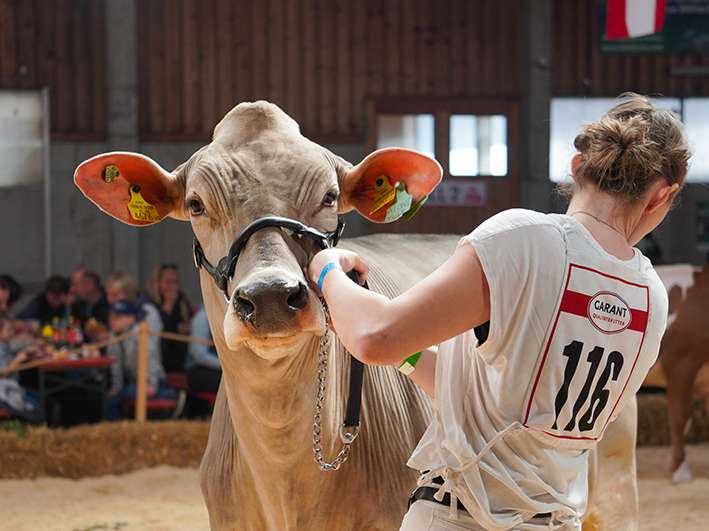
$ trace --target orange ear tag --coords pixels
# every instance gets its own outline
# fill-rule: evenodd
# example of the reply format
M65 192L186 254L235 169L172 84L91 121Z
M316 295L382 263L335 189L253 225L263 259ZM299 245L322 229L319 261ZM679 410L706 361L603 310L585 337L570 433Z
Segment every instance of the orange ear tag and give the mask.
M156 208L145 200L140 193L140 187L136 185L132 185L129 190L131 198L127 206L131 216L135 221L155 222L160 220L160 216Z
M373 206L370 215L371 215L383 208L386 205L395 200L397 193L396 188L391 185L388 176L384 175L381 175L376 178L375 185Z

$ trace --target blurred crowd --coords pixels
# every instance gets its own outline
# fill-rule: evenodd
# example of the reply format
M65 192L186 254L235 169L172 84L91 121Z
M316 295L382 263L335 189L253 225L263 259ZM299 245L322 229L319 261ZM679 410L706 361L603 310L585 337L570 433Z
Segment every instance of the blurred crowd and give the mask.
M116 272L103 280L96 272L86 268L77 269L67 278L56 275L46 280L43 291L35 296L24 295L20 284L9 275L0 275L0 368L21 369L33 360L52 358L72 359L106 357L112 360L108 377L109 418L116 419L126 414L126 405L135 400L138 346L137 329L144 320L153 332L169 332L212 340L204 308L195 308L181 289L178 267L173 264L163 264L153 273L142 292L132 276ZM221 373L215 348L201 344L183 342L150 335L148 342L148 399L174 399L183 388L195 393L216 393ZM90 412L92 399L70 393L48 404L39 404L39 381L37 369L30 368L13 372L0 378L0 408L10 409L14 415L35 421L50 415L54 421L65 425L92 420L98 415ZM102 343L116 336L126 336L120 341L101 347ZM205 414L204 407L192 406L194 414ZM170 386L173 381L186 382L178 386ZM106 378L96 370L95 379Z

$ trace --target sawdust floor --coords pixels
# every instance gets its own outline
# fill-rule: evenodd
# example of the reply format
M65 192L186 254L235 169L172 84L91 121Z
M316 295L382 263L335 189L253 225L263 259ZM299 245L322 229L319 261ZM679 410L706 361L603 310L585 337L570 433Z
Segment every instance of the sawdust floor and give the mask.
M0 480L0 529L18 531L98 531L102 530L179 531L199 531L208 529L207 512L200 495L196 470L162 466L155 468L142 470L121 476L107 476L77 480L46 478L35 480ZM689 447L689 455L695 477L694 481L688 484L675 486L670 483L666 474L669 447L638 449L638 471L640 479L641 519L640 530L645 531L680 531L705 530L709 528L709 444Z

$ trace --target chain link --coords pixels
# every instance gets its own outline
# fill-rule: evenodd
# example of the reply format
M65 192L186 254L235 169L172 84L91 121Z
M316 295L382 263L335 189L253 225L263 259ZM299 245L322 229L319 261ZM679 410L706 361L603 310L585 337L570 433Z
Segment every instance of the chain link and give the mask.
M340 428L340 438L344 444L332 462L325 461L321 445L323 405L326 386L328 367L328 358L330 351L329 320L329 313L325 301L321 299L325 318L325 330L320 339L317 381L317 387L312 436L314 457L322 471L336 471L348 459L351 447L359 432L359 426L347 432L344 426Z

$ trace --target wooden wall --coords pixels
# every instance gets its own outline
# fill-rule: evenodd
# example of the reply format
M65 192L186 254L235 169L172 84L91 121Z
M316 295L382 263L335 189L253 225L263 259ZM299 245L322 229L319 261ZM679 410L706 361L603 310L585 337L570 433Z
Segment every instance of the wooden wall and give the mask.
M300 123L305 135L326 142L364 142L367 98L382 96L421 97L518 97L522 92L523 0L141 0L138 4L139 45L140 127L142 140L208 140L215 124L237 102L264 98L279 104Z
M629 90L647 94L660 94L673 97L709 97L709 77L677 77L671 75L671 67L704 66L709 67L709 55L688 54L684 55L633 55L601 54L599 41L600 37L599 24L603 23L599 16L600 0L553 0L553 26L556 30L553 36L553 95L558 96L615 96Z
M105 46L103 2L98 0L0 0L0 89L34 89L50 86L52 139L57 140L80 139L84 140L103 139L106 130L105 79L104 60Z

